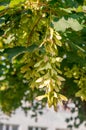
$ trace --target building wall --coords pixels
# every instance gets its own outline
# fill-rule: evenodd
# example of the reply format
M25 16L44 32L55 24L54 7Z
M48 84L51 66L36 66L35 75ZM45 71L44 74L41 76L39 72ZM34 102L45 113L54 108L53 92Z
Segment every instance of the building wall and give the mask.
M8 121L7 119L1 120L2 125L3 124L4 124L4 128L2 129L0 129L1 130L17 130L16 128L13 128L13 125L19 126L18 129L19 130L69 130L67 128L67 123L65 122L65 118L68 117L70 117L71 113L69 111L65 112L64 111L54 112L51 108L50 110L46 109L44 110L44 114L40 116L39 114L38 119L37 123L34 118L31 118L31 116L32 112L30 111L28 112L28 116L25 116L24 111L23 113L20 109L18 110L17 110L15 115L12 115L9 119ZM86 128L82 126L81 127L81 128L77 130L85 130ZM9 125L10 125L9 129L6 128L7 123ZM32 126L34 128L32 129L31 129ZM43 129L43 128L47 128L48 129ZM29 127L31 128L30 129L27 128ZM75 130L74 128L73 130Z

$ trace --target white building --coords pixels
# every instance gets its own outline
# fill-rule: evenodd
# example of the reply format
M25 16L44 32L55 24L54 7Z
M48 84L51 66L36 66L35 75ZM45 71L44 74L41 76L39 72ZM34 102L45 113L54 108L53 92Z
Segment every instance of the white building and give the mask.
M11 116L8 120L6 119L0 120L0 130L70 130L68 129L67 128L67 123L65 122L65 118L68 117L72 116L70 115L72 114L68 111L65 111L65 112L62 110L61 110L58 112L56 112L51 109L46 109L45 108L44 113L43 115L39 115L38 117L38 121L36 122L34 118L31 118L31 111L28 112L28 116L25 116L24 112L22 112L19 108L16 112L16 114ZM82 125L79 129L75 129L75 128L72 130L86 130L86 128Z

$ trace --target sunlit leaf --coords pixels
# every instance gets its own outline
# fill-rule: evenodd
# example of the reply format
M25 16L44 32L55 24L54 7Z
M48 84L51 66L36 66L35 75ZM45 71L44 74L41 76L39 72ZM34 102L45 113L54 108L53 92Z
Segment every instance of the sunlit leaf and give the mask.
M36 100L42 100L42 99L47 97L47 95L42 95L37 97L36 96Z
M59 21L55 22L53 22L55 30L58 31L62 31L63 32L67 30L65 29L71 28L76 31L78 31L82 29L82 25L78 22L78 20L72 18L68 18L67 21L63 16Z

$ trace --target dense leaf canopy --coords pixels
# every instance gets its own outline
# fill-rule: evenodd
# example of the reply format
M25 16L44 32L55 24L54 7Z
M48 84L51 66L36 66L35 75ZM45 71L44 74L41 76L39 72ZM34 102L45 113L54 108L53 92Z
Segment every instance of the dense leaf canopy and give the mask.
M67 105L69 98L75 103L76 107L72 111L77 107L78 111L78 118L80 118L80 124L86 119L86 1L84 0L0 0L0 109L4 112L8 114L12 112L19 107L22 107L25 111L30 109L34 111L38 109L41 114L40 109L44 107L47 102L49 107L53 106L55 111L59 108L57 107L59 103L65 105L63 106ZM79 124L74 123L77 128ZM25 105L26 102L29 105Z

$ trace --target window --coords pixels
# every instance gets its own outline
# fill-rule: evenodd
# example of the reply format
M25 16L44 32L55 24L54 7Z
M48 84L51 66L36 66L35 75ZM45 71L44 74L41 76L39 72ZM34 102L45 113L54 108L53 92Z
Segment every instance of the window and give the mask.
M6 130L9 130L9 125L6 125Z
M65 128L58 128L55 130L70 130L67 128L63 129Z
M28 130L33 130L33 127L29 127Z
M20 126L16 125L12 125L12 130L18 130L18 127Z
M3 130L3 124L0 124L0 130Z
M36 127L35 130L38 130L40 128Z
M8 130L18 130L19 125L18 127L18 125L14 125L4 124L0 124L0 130L5 130L3 129Z
M35 127L31 126L27 128L29 129L27 130L47 130L47 128L43 127Z
M41 128L41 130L47 130L47 128Z

